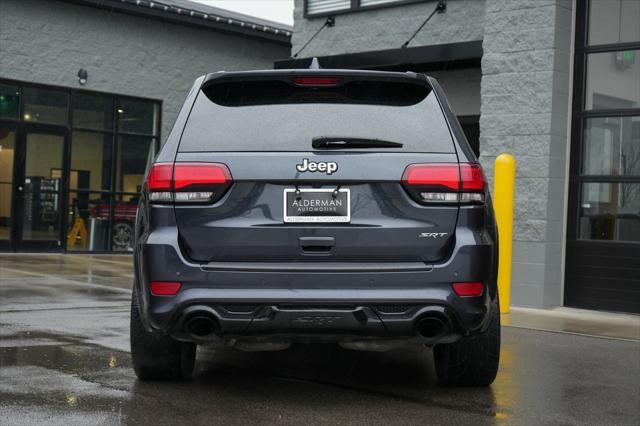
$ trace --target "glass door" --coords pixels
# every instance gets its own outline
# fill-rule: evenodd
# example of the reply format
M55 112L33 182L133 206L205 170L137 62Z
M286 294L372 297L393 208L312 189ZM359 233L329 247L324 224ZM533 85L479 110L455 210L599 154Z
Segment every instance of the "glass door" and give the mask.
M575 55L568 222L567 233L564 304L571 307L635 313L640 313L640 60L640 2L621 0L601 1L592 0L576 3Z
M63 210L63 170L64 156L67 138L65 131L25 127L19 136L14 165L16 169L13 190L13 217L21 220L12 220L13 250L59 251L63 248L62 226L64 217Z
M10 250L12 247L11 243L12 237L12 219L14 216L12 213L13 204L12 200L13 194L14 168L14 155L16 146L17 134L17 129L14 125L8 124L0 124L0 250Z

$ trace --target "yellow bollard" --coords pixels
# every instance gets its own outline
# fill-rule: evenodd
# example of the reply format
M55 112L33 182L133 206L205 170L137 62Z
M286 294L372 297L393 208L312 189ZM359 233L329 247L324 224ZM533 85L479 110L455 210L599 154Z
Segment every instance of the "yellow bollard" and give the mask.
M515 183L515 174L516 162L514 157L504 152L495 159L494 180L493 203L499 235L499 253L498 286L500 309L500 313L508 313L510 309L511 276L512 262L512 248L513 226Z

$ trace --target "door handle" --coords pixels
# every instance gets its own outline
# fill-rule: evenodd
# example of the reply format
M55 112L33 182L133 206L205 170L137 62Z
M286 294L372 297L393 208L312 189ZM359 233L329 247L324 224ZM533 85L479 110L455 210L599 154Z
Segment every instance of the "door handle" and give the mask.
M335 245L335 237L299 237L299 245L303 252L308 253L328 253L332 250Z

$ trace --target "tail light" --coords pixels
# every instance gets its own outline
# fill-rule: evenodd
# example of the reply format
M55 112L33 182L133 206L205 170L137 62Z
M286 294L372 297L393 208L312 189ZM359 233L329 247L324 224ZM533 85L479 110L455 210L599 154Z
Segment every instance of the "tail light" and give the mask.
M481 296L484 291L484 284L481 282L459 282L451 284L455 293L459 296L464 297L474 297Z
M414 200L423 204L434 203L484 203L486 186L486 181L480 164L462 163L464 164L411 164L405 170L402 177L402 183Z
M157 163L152 166L149 172L146 183L149 194L150 201L156 203L208 203L217 201L222 197L232 183L231 173L226 165L221 163Z

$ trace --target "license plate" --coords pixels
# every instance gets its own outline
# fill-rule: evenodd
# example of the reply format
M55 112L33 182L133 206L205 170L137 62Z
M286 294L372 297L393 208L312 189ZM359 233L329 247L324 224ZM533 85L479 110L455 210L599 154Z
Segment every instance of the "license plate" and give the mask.
M309 189L300 189L298 193L292 188L284 189L284 223L346 223L350 222L350 189L339 189L337 194L334 195L334 189L313 188Z

